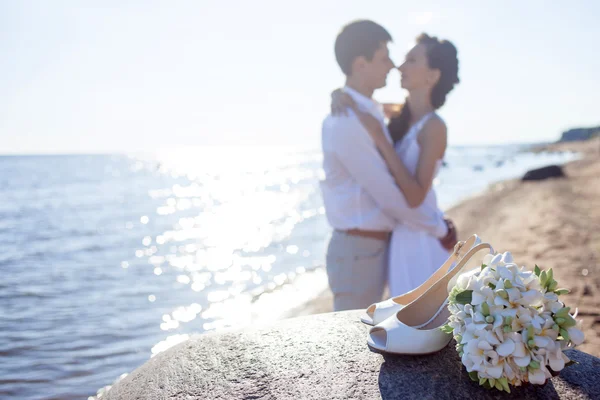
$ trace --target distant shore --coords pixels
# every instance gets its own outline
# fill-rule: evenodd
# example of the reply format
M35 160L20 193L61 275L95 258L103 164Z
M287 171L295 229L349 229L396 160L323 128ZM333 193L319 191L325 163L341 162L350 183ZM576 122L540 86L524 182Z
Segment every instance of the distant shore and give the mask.
M564 142L535 147L530 151L574 151L582 154L582 159L571 162L564 166L567 178L530 182L522 182L518 179L495 183L485 192L466 200L446 212L455 221L461 238L465 238L474 232L493 245L497 251L510 251L518 263L531 268L536 264L545 269L553 268L560 287L568 287L573 291L562 299L573 308L578 307L587 341L578 349L600 357L600 227L600 154L600 138L583 142ZM291 317L332 311L332 295L328 290L287 315Z

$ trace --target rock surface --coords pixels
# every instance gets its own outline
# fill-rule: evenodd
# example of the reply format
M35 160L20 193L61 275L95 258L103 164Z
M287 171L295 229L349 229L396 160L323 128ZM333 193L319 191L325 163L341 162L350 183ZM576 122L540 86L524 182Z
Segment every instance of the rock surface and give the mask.
M513 389L511 394L483 389L469 379L452 344L439 353L426 356L381 355L371 352L366 345L367 327L359 321L360 311L349 311L316 315L285 320L264 327L196 336L154 357L112 387L104 398L111 399L354 399L505 399L600 399L600 359L576 350L567 351L568 356L580 363L566 369L543 387L530 385Z

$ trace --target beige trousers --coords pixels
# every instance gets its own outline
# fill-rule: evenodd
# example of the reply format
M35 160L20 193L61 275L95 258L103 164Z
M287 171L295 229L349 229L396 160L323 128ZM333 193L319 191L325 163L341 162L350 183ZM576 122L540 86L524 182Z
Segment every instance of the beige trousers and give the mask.
M336 230L333 233L328 246L326 257L326 267L330 289L334 296L334 311L357 309L365 309L373 303L381 301L387 277L388 251L389 242L375 239L351 235Z

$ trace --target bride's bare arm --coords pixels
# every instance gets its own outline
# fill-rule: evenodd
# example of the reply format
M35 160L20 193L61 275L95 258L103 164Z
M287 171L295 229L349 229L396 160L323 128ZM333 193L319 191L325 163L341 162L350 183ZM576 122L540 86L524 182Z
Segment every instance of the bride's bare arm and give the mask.
M380 122L368 114L356 110L362 123L373 138L378 149L382 155L396 182L406 199L409 206L415 208L422 204L432 184L437 162L444 155L447 139L445 123L437 118L431 118L425 125L419 137L421 151L419 157L416 176L412 176L397 154L393 146L386 137Z

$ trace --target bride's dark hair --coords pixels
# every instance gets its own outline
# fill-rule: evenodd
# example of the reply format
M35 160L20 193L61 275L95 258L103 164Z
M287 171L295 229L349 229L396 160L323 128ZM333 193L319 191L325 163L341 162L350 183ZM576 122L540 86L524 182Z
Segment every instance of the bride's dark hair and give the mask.
M459 81L458 72L458 64L457 51L454 45L450 42L446 40L440 40L436 37L432 37L424 33L416 38L417 44L423 44L426 48L426 53L428 64L430 68L440 70L440 76L439 80L432 90L431 95L431 102L435 110L438 109L444 105L447 95ZM404 104L399 115L391 119L389 123L389 131L394 143L400 141L407 132L409 128L411 117L410 110L407 99Z

